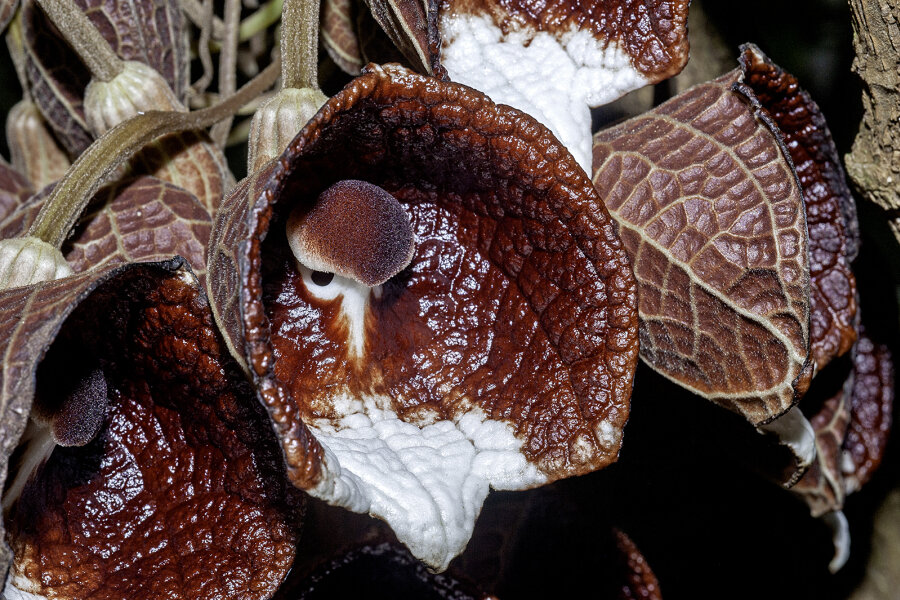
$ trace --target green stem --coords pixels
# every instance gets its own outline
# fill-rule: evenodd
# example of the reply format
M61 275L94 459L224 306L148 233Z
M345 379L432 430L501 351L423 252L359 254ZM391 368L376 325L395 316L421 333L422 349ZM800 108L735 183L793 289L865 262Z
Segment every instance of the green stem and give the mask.
M282 88L301 88L319 89L318 78L319 0L285 0L282 15L281 37L282 69Z
M268 67L231 97L212 107L189 113L161 111L150 111L136 116L121 123L98 139L76 160L56 186L46 201L27 235L37 237L59 248L95 193L119 167L147 144L161 136L188 130L205 128L230 116L240 108L274 84L277 78L281 61L275 60Z
M236 91L237 72L238 29L240 24L241 0L225 0L225 34L219 64L219 97L226 97L231 95ZM209 136L220 148L224 148L232 122L231 116L213 126Z
M88 69L94 79L106 82L110 81L123 70L123 62L115 53L106 40L93 25L83 11L71 0L36 0L40 7L62 34Z

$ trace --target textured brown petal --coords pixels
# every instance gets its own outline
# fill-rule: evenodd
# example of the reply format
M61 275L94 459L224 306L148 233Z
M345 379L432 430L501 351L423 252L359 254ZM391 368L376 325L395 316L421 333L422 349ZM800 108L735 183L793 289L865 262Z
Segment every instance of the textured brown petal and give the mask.
M31 185L27 179L4 160L0 157L0 223L4 220L11 214L16 211L21 204L34 193Z
M850 402L851 418L844 444L844 478L848 494L857 490L869 480L882 461L892 422L892 409L894 398L894 370L892 354L886 345L872 341L862 329L853 353L854 366Z
M353 76L358 75L364 65L356 29L357 11L361 9L361 0L325 0L322 5L321 41L328 54L342 70Z
M806 228L802 199L795 174L773 127L759 112L749 92L735 87L742 75L736 70L711 83L699 85L648 113L597 134L594 147L594 183L620 227L620 235L633 260L640 287L641 357L655 369L684 386L744 416L755 425L765 423L787 411L807 388L812 371L809 357L809 271Z
M858 230L855 203L848 187L837 151L824 118L817 105L799 85L796 78L776 66L754 45L744 45L742 49L741 61L745 83L751 87L762 105L772 116L784 136L784 141L794 163L805 201L809 239L811 290L810 328L811 352L820 371L832 358L848 352L856 338L856 283L850 265L858 250Z
M144 597L196 599L267 598L279 587L293 559L300 508L299 495L286 483L277 445L251 389L218 340L206 302L195 287L177 275L165 279L142 277L131 272L96 290L69 319L56 341L68 353L94 354L103 366L110 388L105 431L92 443L80 449L59 448L27 487L10 514L10 539L16 555L12 585L55 598Z
M605 214L567 156L541 126L516 111L498 105L468 88L418 77L400 68L377 68L358 79L330 101L284 154L270 179L233 195L226 215L217 222L210 259L211 297L229 338L260 382L275 376L289 384L304 413L316 417L315 388L378 385L396 399L401 414L434 407L450 417L459 409L440 389L448 384L498 418L510 420L527 441L525 453L553 478L590 470L615 459L619 439L605 449L592 440L591 425L607 419L618 427L624 423L633 370L633 285L627 260ZM410 272L384 291L388 301L374 309L371 373L380 372L378 383L362 372L351 377L344 366L326 377L310 358L320 353L340 359L348 351L318 334L295 340L278 333L273 356L268 319L273 319L272 332L291 328L287 305L274 300L275 289L294 289L300 282L294 269L284 272L284 241L275 235L277 256L268 258L270 307L263 306L259 242L272 219L297 200L311 201L331 181L354 176L384 187L407 206L416 231L417 249ZM455 354L453 337L465 343L470 359L440 365L440 357ZM418 372L445 383L435 389ZM237 281L245 302L238 317Z
M115 265L67 278L0 292L0 345L3 349L2 375L0 393L0 481L6 481L7 462L22 435L30 410L35 387L35 375L39 362L59 331L63 323L83 298L104 282L122 272L133 269L148 272L179 269L183 261L171 261L160 266ZM5 544L0 549L0 571L4 571L10 557Z
M623 600L661 600L662 598L659 584L655 575L648 565L646 560L632 540L623 532L615 529L614 533L616 540L617 546L625 558L624 562L627 581L623 584L619 598Z
M453 534L420 539L429 549L411 549L437 569L443 568L465 541L489 484L516 489L600 468L617 458L636 358L635 286L627 258L609 219L583 172L546 129L518 111L498 105L471 89L392 67L373 67L327 103L269 171L240 187L220 212L211 242L209 288L217 318L258 384L281 437L294 483L341 505L391 518L419 519L433 513ZM290 210L312 203L325 188L342 179L360 179L381 187L400 201L413 226L416 250L409 267L375 290L335 278L326 291L295 263L283 231ZM369 414L410 435L410 448L423 447L422 432L434 426L458 443L462 463L449 464L433 446L410 458L417 468L415 494L402 487L374 497L345 477L369 481L378 467L338 470L315 462L322 454L299 419L314 423L319 436L348 435L370 425ZM485 463L485 471L476 471L476 432L492 426L491 440L508 439L495 455L510 458ZM379 403L353 426L345 398ZM426 500L428 511L417 511L404 501L431 495L430 485L443 486L439 501ZM396 451L378 434L369 439L387 454ZM467 504L455 502L460 493L473 494ZM429 531L410 526L403 536Z
M205 271L205 253L211 229L211 219L207 210L194 196L181 188L153 177L145 176L134 179L124 180L103 188L96 194L88 210L62 249L67 260L76 272L112 264L127 262L147 262L167 259L177 254L187 259L194 272L201 276ZM46 188L31 198L15 213L0 223L0 238L23 236L36 217L51 188Z
M183 31L184 23L178 2L171 0L145 0L141 2L129 2L122 0L74 0L122 59L140 61L156 69L166 80L179 98L183 98L188 88L188 49ZM85 121L82 98L90 77L87 71L33 2L27 1L23 3L24 36L27 56L27 71L34 98L62 144L73 154L79 154L93 140Z
M618 46L626 52L635 68L653 82L661 81L678 73L688 60L688 45L686 25L689 0L615 0L580 2L576 0L545 2L538 0L445 0L441 6L441 15L488 15L506 34L522 29L538 32L546 31L561 38L572 30L589 30L599 41Z

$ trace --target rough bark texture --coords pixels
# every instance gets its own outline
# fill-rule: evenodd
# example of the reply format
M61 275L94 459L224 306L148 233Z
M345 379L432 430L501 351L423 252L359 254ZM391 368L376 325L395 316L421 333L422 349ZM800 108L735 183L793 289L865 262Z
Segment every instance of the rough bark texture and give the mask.
M851 152L846 158L847 171L857 187L866 198L893 212L891 218L895 236L900 234L900 191L900 79L900 0L850 0L853 21L856 58L853 67L863 80L863 105L865 114Z

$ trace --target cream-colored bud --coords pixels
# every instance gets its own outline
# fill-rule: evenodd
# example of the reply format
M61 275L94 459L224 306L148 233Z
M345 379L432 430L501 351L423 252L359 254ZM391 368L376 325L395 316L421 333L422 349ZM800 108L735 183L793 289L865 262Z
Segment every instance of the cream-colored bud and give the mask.
M66 261L59 249L36 237L24 237L8 239L0 241L0 289L6 289L34 284L39 282L57 279L71 275L73 271Z
M186 111L163 77L152 67L136 61L125 61L123 70L111 80L107 82L92 80L87 87L84 100L86 119L91 130L98 137L123 121L140 113L153 110Z
M318 111L328 98L319 90L306 88L285 88L256 111L251 121L249 143L248 171L252 173L258 170L269 161L281 155L289 143Z
M36 104L28 98L14 105L7 116L6 132L12 166L26 177L36 189L40 189L62 177L70 165L70 161L49 130Z

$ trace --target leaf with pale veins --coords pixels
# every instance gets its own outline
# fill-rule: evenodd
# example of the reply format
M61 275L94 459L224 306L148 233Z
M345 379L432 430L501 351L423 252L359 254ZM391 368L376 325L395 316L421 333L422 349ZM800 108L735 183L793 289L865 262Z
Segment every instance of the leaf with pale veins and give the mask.
M809 358L809 270L808 245L802 197L797 178L774 127L747 89L740 86L741 72L736 70L710 83L699 85L654 110L594 136L594 184L620 227L620 235L632 258L640 288L641 356L650 366L683 386L743 416L756 426L768 423L789 410L808 386L812 368Z

